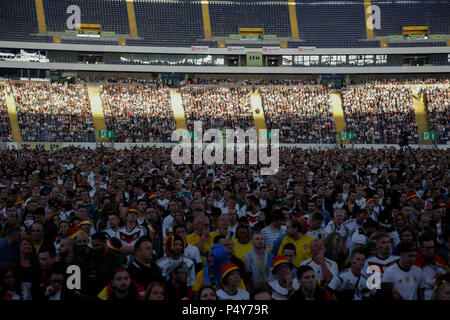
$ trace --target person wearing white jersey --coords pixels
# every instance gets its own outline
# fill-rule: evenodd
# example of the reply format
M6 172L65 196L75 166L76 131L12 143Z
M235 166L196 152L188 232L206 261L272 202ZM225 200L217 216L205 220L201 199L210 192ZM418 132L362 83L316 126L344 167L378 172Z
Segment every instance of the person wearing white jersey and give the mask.
M364 209L360 209L357 213L355 218L347 221L343 223L342 228L341 234L344 238L346 248L349 249L351 248L352 238L353 234L360 228L368 216L368 212Z
M311 244L311 250L312 258L303 261L300 266L307 265L313 268L316 278L321 285L327 285L332 279L332 278L338 274L338 266L336 262L332 260L325 257L325 246L321 240L314 240Z
M432 236L426 235L422 235L419 240L419 251L415 260L414 265L420 268L424 272L425 282L425 300L430 300L433 294L435 285L438 278L450 271L449 267L445 261L438 256L435 252L435 242Z
M174 234L177 235L185 241L186 246L184 250L184 257L191 259L195 264L195 268L196 272L200 271L202 268L202 262L200 253L199 249L195 246L188 243L187 242L187 227L184 225L177 225L174 229Z
M402 242L399 247L400 258L398 262L386 269L382 278L382 283L393 283L394 286L403 300L424 300L424 290L425 286L424 282L425 278L423 271L417 266L413 265L417 255L416 246L410 243Z
M334 291L339 301L340 300L361 300L369 295L369 291L367 284L367 277L362 272L365 256L363 248L356 248L352 253L350 257L350 262L351 266L333 277L333 278L328 285L328 288Z
M391 254L392 248L392 240L387 232L376 232L373 237L373 238L377 252L376 254L366 259L365 264L362 271L365 276L367 276L372 273L367 270L371 266L375 266L379 267L379 271L383 276L385 269L396 263L399 259L399 256Z

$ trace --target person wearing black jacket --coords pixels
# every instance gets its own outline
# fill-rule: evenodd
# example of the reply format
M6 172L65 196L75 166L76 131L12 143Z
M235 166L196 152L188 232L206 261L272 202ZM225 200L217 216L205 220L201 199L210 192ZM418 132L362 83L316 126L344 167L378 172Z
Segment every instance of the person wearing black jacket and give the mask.
M166 287L167 291L168 299L170 301L178 301L188 297L189 295L189 288L187 284L188 275L190 270L185 263L181 262L177 262L170 266L167 271L170 276L170 280Z
M79 291L75 289L70 291L65 284L64 278L65 270L61 264L57 264L53 269L50 274L49 281L50 279L50 285L45 288L45 292L44 294L45 300L53 300L74 301L80 301L80 295Z
M111 250L109 248L107 245L107 238L105 233L101 232L96 232L98 233L93 234L91 239L92 243L92 258L89 279L89 292L95 294L95 295L107 285L109 281L108 276L112 271L122 266L122 258Z
M135 255L128 266L127 270L130 274L130 278L143 287L147 287L151 283L155 281L164 281L161 272L155 262L153 255L153 249L152 242L148 238L144 237L136 241L135 248Z
M327 300L334 300L331 294L323 287L319 285L312 267L306 265L304 266L300 266L297 271L298 281L299 279L300 288L296 291L290 295L289 300L299 301L310 300L324 301Z

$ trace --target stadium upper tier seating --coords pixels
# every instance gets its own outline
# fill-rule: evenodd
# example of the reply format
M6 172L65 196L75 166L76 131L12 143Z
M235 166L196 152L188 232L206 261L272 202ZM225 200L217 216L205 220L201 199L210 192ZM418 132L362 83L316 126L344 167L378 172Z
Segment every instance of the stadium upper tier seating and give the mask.
M47 1L43 0L47 29L50 31L64 31L67 27L67 19L71 14L66 13L67 8L72 5L75 5L79 7L81 12L81 23L86 24L101 24L102 30L109 31L113 31L118 34L129 34L129 27L126 4L126 1L89 0L55 0Z
M431 34L448 34L450 29L450 21L449 17L450 7L450 2L445 0L427 1L396 1L372 0L372 5L376 5L380 7L381 17L381 28L374 30L375 35L389 35L402 34L402 26L428 26Z
M274 34L280 37L291 37L289 17L289 13L287 1L262 1L211 1L209 5L212 34L218 36L229 36L229 34L239 34L239 28L263 28L265 34Z
M364 0L333 1L317 0L297 0L295 9L298 22L299 40L290 40L287 45L292 48L299 46L330 47L342 48L347 47L380 47L380 40L367 40ZM205 40L201 1L187 0L176 1L162 0L134 0L134 6L139 39L127 39L127 46L177 46L206 45L217 48L217 40ZM265 34L274 34L280 37L292 37L288 0L271 1L263 0L254 1L240 0L209 0L209 11L212 36L221 37L238 33L240 28L263 28ZM375 29L375 36L402 34L402 26L429 26L430 34L448 34L450 22L447 15L450 10L450 1L408 1L401 2L373 0L372 4L381 7L381 29ZM126 1L112 0L43 0L47 28L49 32L64 32L67 28L67 20L70 15L66 11L70 5L78 5L81 10L81 23L101 24L103 30L125 35L130 33ZM53 42L52 37L47 35L31 35L39 33L34 0L0 0L1 9L0 13L3 29L0 35L0 40ZM117 40L82 39L63 39L62 43L78 43L118 45ZM445 41L421 42L411 40L407 42L389 44L389 46L446 46ZM255 46L255 42L246 40L245 44Z

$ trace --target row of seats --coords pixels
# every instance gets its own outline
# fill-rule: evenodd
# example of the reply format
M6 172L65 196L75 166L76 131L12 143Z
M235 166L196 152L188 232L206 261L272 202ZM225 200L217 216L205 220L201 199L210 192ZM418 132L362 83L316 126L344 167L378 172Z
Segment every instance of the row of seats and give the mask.
M295 5L300 37L303 41L289 41L289 47L308 46L335 48L380 47L380 42L376 40L360 41L367 38L363 0L340 2L318 1L297 1ZM135 0L134 4L138 34L141 39L127 39L127 46L177 46L206 45L217 48L217 41L203 41L204 34L202 8L200 1L159 1ZM240 32L239 28L258 27L263 28L266 34L275 34L279 37L291 37L291 31L288 0L273 2L265 1L242 1L210 1L209 8L212 33L215 36L226 36ZM76 5L81 9L81 22L101 24L102 30L125 34L130 34L126 1L94 0L61 0L59 1L43 1L47 27L49 31L63 31L67 29L67 20L70 15L66 11L69 6ZM381 8L381 29L375 29L375 35L402 34L401 26L428 25L432 34L449 34L449 17L450 3L436 0L430 0L425 3L415 2L400 3L381 1L371 2ZM0 0L2 7L0 17L4 27L0 36L0 40L35 41L51 42L53 37L31 35L38 32L38 27L35 7L27 0ZM118 45L117 41L93 39L63 39L62 43L85 44ZM391 43L391 47L404 46L444 46L445 42L425 42ZM259 45L245 43L251 46Z
M376 36L402 34L402 27L407 26L429 26L429 34L448 34L450 27L450 21L448 18L448 14L450 11L450 3L447 1L438 0L418 1L396 1L372 0L372 5L377 5L380 9L380 16L381 22L380 29L373 29Z

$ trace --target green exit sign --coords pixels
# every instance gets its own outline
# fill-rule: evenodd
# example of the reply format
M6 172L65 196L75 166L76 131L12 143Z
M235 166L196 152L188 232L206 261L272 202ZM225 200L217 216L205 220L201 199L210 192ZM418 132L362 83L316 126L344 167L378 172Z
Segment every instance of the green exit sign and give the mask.
M437 136L437 132L422 132L422 140L427 141L433 141L437 140L438 134Z
M339 134L339 138L342 140L353 140L354 138L354 132L340 132Z
M112 138L110 139L114 138L114 131L112 130L99 130L98 137L101 138Z

